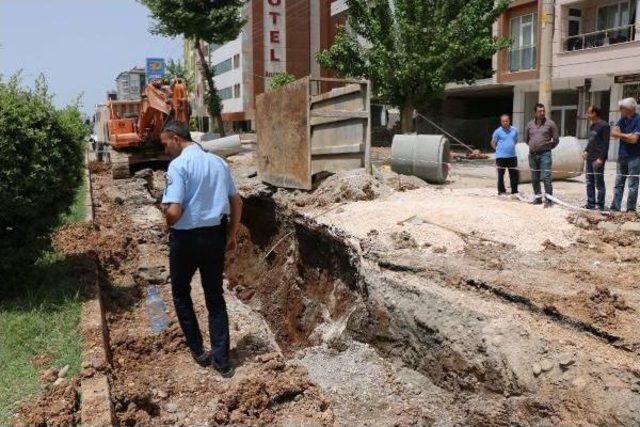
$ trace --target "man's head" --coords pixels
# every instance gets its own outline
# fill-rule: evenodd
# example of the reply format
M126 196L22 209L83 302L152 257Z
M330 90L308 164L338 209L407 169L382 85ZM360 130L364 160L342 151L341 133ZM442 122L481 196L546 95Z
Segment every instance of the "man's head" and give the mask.
M506 114L504 114L500 116L500 122L502 127L506 129L509 129L510 127L510 116Z
M635 99L631 97L619 101L619 105L620 111L622 116L628 118L632 117L636 113L637 107L637 103Z
M165 125L161 134L161 142L165 148L165 152L173 157L177 157L186 146L192 143L190 134L187 128L180 123L175 121L169 121Z
M535 119L540 121L545 119L546 115L546 110L544 105L540 103L537 103L534 108L534 115Z
M602 113L600 108L594 105L590 105L587 109L587 110L586 114L588 119L593 123L597 122L601 117Z

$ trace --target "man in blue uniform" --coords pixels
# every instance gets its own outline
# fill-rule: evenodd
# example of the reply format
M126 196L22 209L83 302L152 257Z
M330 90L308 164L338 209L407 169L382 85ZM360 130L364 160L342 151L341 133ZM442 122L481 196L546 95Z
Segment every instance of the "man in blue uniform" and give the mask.
M504 183L504 179L505 169L508 169L511 191L512 194L518 194L518 189L519 173L517 167L517 157L515 147L517 140L518 133L516 128L510 125L510 116L504 113L500 118L501 126L494 131L491 142L491 146L496 150L496 162L498 177L498 195L506 194L506 189Z
M196 362L204 366L212 363L224 378L233 376L234 368L229 358L229 348L230 344L228 318L223 292L223 278L225 251L235 251L237 243L236 238L240 223L242 201L237 191L228 166L220 157L205 152L202 147L192 141L188 130L178 122L169 122L164 128L161 138L167 152L174 158L169 165L165 190L162 202L167 224L170 228L169 245L170 270L174 307L188 346ZM211 348L211 353L205 350L190 294L192 276L199 269L207 308Z
M640 117L637 113L637 101L633 98L625 98L619 102L621 117L615 126L611 131L611 137L620 139L617 173L614 190L614 197L611 206L611 210L620 212L627 175L629 175L629 187L627 201L627 212L635 212L637 203L639 185L640 163Z

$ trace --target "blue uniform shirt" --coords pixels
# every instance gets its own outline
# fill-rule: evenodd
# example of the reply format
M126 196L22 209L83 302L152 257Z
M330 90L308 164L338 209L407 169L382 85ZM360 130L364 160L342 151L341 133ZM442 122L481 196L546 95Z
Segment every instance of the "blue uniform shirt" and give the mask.
M511 125L508 131L507 131L501 126L495 130L493 134L493 138L496 142L496 158L507 158L516 157L515 145L517 141L517 129Z
M229 196L238 194L228 166L222 158L206 152L198 145L192 144L184 149L178 157L170 162L166 178L167 180L162 202L163 204L178 203L182 205L183 213L179 220L171 228L182 230L219 225L223 216L230 214Z
M620 129L622 133L631 133L640 134L640 116L636 113L629 119L621 117L616 124ZM619 152L619 158L636 157L640 156L640 142L635 144L630 144L620 139Z

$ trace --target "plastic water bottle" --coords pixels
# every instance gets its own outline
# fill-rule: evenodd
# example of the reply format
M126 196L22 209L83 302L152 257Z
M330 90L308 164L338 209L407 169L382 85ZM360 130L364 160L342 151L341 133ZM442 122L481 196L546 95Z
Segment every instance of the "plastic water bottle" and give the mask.
M158 286L154 285L155 286L149 286L147 298L145 303L150 326L153 333L159 333L167 328L168 322L166 311L166 306L161 296L160 297Z

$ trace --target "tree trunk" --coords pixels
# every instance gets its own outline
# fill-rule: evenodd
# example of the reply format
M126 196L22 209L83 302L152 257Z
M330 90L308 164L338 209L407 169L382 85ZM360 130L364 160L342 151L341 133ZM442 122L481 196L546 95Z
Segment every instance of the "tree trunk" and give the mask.
M413 106L409 105L401 106L401 132L404 134L413 133L415 130L413 116L414 110Z
M200 39L195 39L195 47L200 59L201 70L207 82L208 90L208 94L206 102L210 115L215 119L217 130L221 137L225 136L224 127L221 114L222 107L215 84L211 70L208 65L200 44Z

